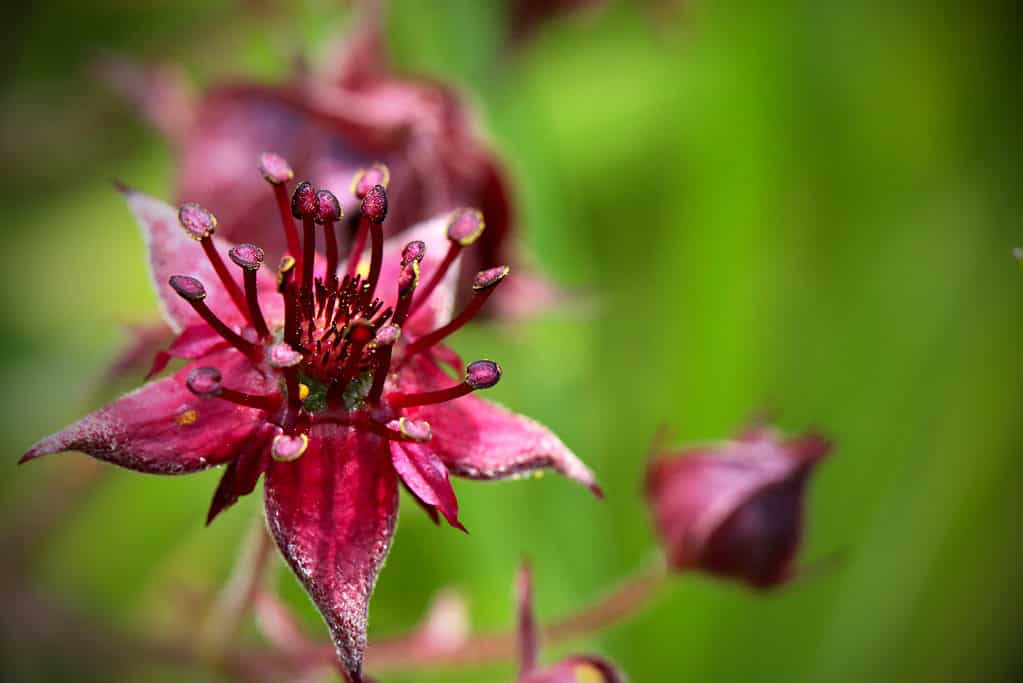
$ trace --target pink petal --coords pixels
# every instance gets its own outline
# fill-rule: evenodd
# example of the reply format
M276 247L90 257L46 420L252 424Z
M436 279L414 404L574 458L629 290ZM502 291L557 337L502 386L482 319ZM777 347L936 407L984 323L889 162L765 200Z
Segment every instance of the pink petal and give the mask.
M184 328L203 322L189 304L178 296L167 284L171 275L190 275L203 281L207 292L206 303L219 318L233 328L244 323L244 319L221 282L199 243L188 237L179 225L176 208L160 200L130 188L121 188L142 230L149 252L150 275L165 319L175 332L181 332ZM283 305L276 291L276 276L264 267L259 274L260 301L264 315L270 320L279 321L283 315ZM232 245L214 236L214 242L225 261ZM235 278L241 282L240 274Z
M147 380L163 371L172 358L180 358L195 359L203 357L216 350L230 346L224 339L204 322L186 327L180 335L176 337L166 350L158 351L146 378Z
M265 486L267 522L278 547L328 624L339 658L354 681L361 680L361 664L365 647L369 600L379 571L389 550L397 518L397 478L391 465L386 440L335 425L322 424L312 427L307 451L296 461L271 463Z
M214 366L221 370L226 386L253 393L269 393L276 390L275 380L265 377L234 349L215 353L198 363L187 366L173 376L148 384L62 430L38 442L22 457L21 462L61 451L76 450L129 469L156 474L177 474L198 471L233 459L262 421L262 412L220 400L195 397L186 387L185 380L190 370L198 364Z
M608 661L598 657L581 655L569 657L542 671L533 673L519 678L518 683L626 683L627 679L621 671Z
M472 395L444 403L408 409L409 416L430 422L433 438L428 444L454 475L475 479L496 479L518 476L545 468L551 468L585 485L598 495L602 495L593 473L547 428L532 420ZM401 376L402 391L424 391L452 385L451 379L429 360L418 355L408 363Z
M390 446L392 461L395 469L411 492L423 503L439 510L451 526L466 531L458 519L458 502L450 481L447 469L443 463L426 444L392 442Z
M270 443L279 430L275 425L263 424L251 438L247 440L237 458L229 462L214 494L205 524L209 525L219 513L231 506L241 497L253 491L260 477L270 465Z

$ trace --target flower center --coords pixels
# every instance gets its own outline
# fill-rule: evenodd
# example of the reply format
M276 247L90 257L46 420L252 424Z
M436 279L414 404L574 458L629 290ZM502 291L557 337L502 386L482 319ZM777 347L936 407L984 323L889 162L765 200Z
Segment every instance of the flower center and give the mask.
M358 227L342 276L335 226L343 215L340 203L330 191L299 182L289 199L285 186L295 175L285 160L268 152L261 157L260 171L273 189L289 251L279 264L277 293L283 298L284 320L267 322L262 311L256 279L265 257L258 245L242 244L231 249L229 259L243 271L241 287L213 246L216 216L194 203L182 206L178 216L183 229L200 244L246 324L235 331L205 305L206 287L192 276L174 275L169 284L213 330L258 366L279 376L280 391L267 395L252 395L224 385L225 379L216 368L198 367L191 372L186 386L198 396L231 402L263 411L266 419L282 428L272 451L279 461L297 460L307 449L311 426L319 421L341 424L399 441L427 442L431 435L429 423L401 416L403 409L450 401L498 383L502 372L497 362L482 360L468 364L463 382L420 392L404 392L395 371L416 354L428 352L473 318L510 271L505 265L479 272L473 282L473 296L463 311L446 324L417 338L406 339L401 327L421 310L464 249L476 241L485 227L483 216L473 208L454 211L447 226L448 251L420 289L420 267L426 253L425 242L411 241L403 248L397 282L380 283L383 263L383 225L388 209L387 184L391 174L381 163L357 173L352 186L361 203ZM325 261L317 275L317 226L321 226ZM376 293L383 286L396 291L395 306L389 307ZM358 267L368 242L370 257L365 276ZM389 377L396 386L385 394ZM296 220L302 225L300 242Z

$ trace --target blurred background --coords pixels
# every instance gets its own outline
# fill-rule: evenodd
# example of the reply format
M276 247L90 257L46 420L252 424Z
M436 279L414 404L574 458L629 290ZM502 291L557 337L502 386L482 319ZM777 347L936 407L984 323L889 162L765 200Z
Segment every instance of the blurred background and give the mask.
M515 32L508 3L394 0L387 21L389 47L399 67L464 85L518 186L521 241L540 270L587 301L518 324L479 324L452 342L468 357L496 357L507 374L491 396L549 425L598 472L608 496L602 504L560 477L489 485L455 482L469 536L431 525L406 499L393 551L372 604L371 636L408 629L440 586L462 590L479 629L511 626L513 569L524 555L533 559L540 616L561 615L650 561L656 550L640 486L648 448L658 424L672 426L680 442L723 438L764 410L788 431L817 426L833 436L838 448L812 481L804 562L843 552L841 568L766 596L697 576L679 577L653 610L571 649L601 652L621 664L634 681L922 681L1011 680L1023 664L1020 513L1023 431L1023 275L1009 252L1022 241L1017 7L968 3L612 2ZM0 91L4 268L0 277L0 439L9 468L0 481L0 679L14 681L217 681L190 668L145 662L108 635L166 628L188 603L219 588L260 501L254 494L204 529L205 513L218 473L161 479L95 466L83 455L54 456L21 469L13 464L28 446L139 381L109 387L101 378L131 326L156 315L138 231L109 179L120 178L161 197L172 194L171 147L125 101L97 83L89 66L105 54L180 64L199 87L229 78L281 79L299 54L315 61L350 18L342 2L194 2L98 0L26 4L4 21ZM387 676L387 682L510 682L515 671L508 666ZM327 636L291 574L281 570L277 587L318 639Z

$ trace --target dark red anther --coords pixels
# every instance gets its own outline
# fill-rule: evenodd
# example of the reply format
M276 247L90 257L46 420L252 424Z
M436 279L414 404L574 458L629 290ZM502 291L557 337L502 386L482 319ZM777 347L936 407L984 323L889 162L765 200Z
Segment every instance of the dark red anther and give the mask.
M256 245L246 243L233 247L229 252L229 256L234 263L243 269L243 277L245 288L245 293L250 319L258 335L262 338L269 336L269 330L261 310L258 298L257 273L264 260L264 251Z
M389 186L390 174L389 168L384 164L378 162L357 172L353 179L351 190L354 195L359 199L363 199L370 190L376 185L380 185L386 188Z
M387 423L386 427L396 433L401 435L406 440L421 443L431 440L432 434L430 424L424 420L413 420L405 417L401 417Z
M440 264L418 295L411 309L410 315L414 315L430 297L464 248L474 243L481 235L485 228L485 223L482 213L475 209L464 208L454 211L448 222L447 231L447 237L449 241L449 248Z
M251 357L258 358L260 347L245 339L232 330L215 315L205 303L206 292L204 286L198 279L189 276L175 275L170 277L169 283L176 293L189 303L199 316L222 337L238 350Z
M401 255L401 265L404 266L413 261L421 264L426 252L426 243L420 240L414 240L404 246Z
M275 460L281 462L290 462L296 460L304 454L308 447L309 437L304 433L294 435L280 434L274 438L271 449L271 457Z
M343 214L342 208L336 196L328 190L321 190L317 192L317 207L315 222L322 225L324 230L325 248L327 261L325 281L329 287L337 284L338 247L335 230L335 223L342 218Z
M463 311L454 319L447 324L428 334L421 337L407 347L406 355L410 356L433 346L462 327L478 313L480 309L501 282L506 278L511 270L506 266L500 266L478 272L473 281L474 295Z
M369 221L369 229L371 237L371 258L369 272L367 278L368 287L366 296L367 300L372 300L379 278L382 266L383 250L383 233L382 224L386 217L388 204L386 189L378 183L364 197L362 203L362 216Z
M279 395L254 395L236 391L223 386L221 372L214 367L200 367L192 370L186 380L186 386L192 393L203 398L219 398L246 407L269 411L278 408L280 401Z
M241 314L251 323L245 296L237 282L231 275L220 255L216 250L212 238L217 226L217 220L214 214L197 204L193 203L187 203L180 206L178 214L179 223L189 237L199 242L212 266Z
M289 252L295 258L301 258L301 253L298 235L290 210L290 198L287 191L287 182L294 178L294 173L289 163L278 155L265 151L260 158L260 171L265 179L269 182L273 190L282 226L287 242Z
M311 304L312 298L313 272L315 257L315 225L314 221L318 208L318 202L316 190L310 182L302 182L297 186L292 195L291 208L293 217L303 220L303 248L299 265L299 271L301 278L299 283L301 293L300 302L302 306L307 307Z
M394 408L402 408L440 403L464 396L476 390L489 388L497 384L501 376L501 368L496 362L488 360L479 360L467 365L465 379L461 384L444 389L434 391L409 394L398 392L391 393L387 397L387 402Z

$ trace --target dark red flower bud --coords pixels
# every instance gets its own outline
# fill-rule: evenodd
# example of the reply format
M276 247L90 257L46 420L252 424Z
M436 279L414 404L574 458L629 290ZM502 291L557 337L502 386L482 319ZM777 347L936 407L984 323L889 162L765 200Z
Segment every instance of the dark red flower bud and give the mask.
M189 237L195 240L200 241L210 236L215 232L217 225L217 220L214 214L197 204L193 203L187 203L180 206L178 214L179 223Z
M464 208L456 211L449 220L447 231L448 239L464 247L472 244L483 234L485 227L485 221L482 213L476 209Z
M426 255L426 247L425 242L418 240L407 243L402 251L401 258L401 263L403 266L413 261L420 263Z
M187 388L193 393L201 397L208 398L216 396L223 392L222 377L220 371L212 367L200 367L191 371L186 381Z
M295 189L292 195L291 208L293 216L298 219L315 216L318 208L318 202L316 190L310 182L301 182Z
M229 258L237 265L246 270L258 270L262 265L264 258L264 253L262 249L255 245L246 243L238 245L229 250Z
M316 223L321 224L338 221L342 218L343 214L342 208L336 196L328 190L319 190L316 194L317 207L314 219Z
M466 369L465 382L474 389L483 389L490 388L497 384L501 377L502 371L498 363L490 360L478 360L469 364Z
M390 175L389 167L381 163L375 163L369 167L361 170L357 172L353 180L351 189L353 194L360 200L364 198L374 186L378 185L382 186L386 189L389 185Z
M200 301L206 298L206 291L202 283L197 279L191 276L176 275L169 277L169 284L179 296L188 301Z
M380 224L385 220L388 208L388 201L386 189L379 184L372 187L364 196L362 202L362 214L369 220L374 223Z
M478 272L474 278L472 288L476 291L488 290L498 285L510 272L509 266L499 266Z
M272 184L277 185L283 184L291 180L294 176L294 172L288 162L282 157L276 154L269 152L263 152L260 156L259 169L264 178Z
M678 571L697 569L718 576L741 581L758 588L769 588L793 577L793 560L801 538L803 504L806 482L815 464L829 452L831 444L819 435L811 434L782 441L773 430L763 428L718 446L698 447L657 457L650 464L647 476L647 493L657 528L671 567Z

